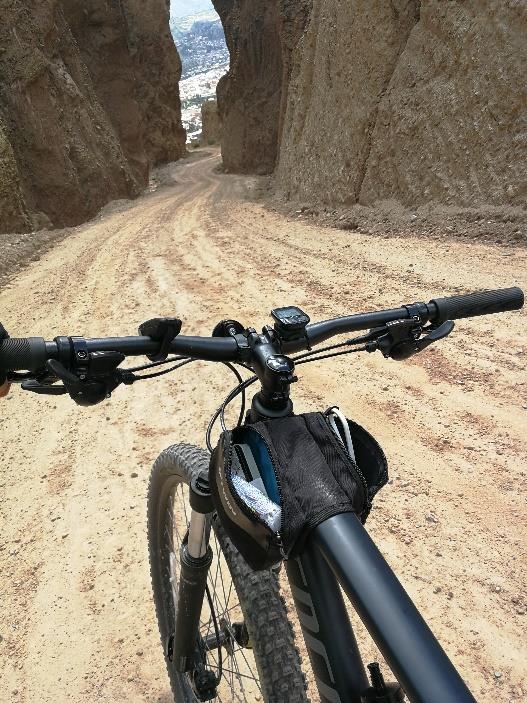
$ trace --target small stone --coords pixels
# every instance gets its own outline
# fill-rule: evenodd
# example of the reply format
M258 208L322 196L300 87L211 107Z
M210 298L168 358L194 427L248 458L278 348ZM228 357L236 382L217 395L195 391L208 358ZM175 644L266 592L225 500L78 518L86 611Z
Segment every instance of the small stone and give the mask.
M143 656L143 651L141 650L137 650L136 653L136 655L140 657Z
M138 473L134 472L133 471L130 475L131 478L136 478L138 477Z
M500 679L502 677L502 673L498 671L494 671L493 674L496 679Z
M436 594L440 593L442 589L440 588L442 587L437 586L435 587L433 592Z
M453 592L451 591L450 590L447 594L447 598L450 600L452 600L454 596Z
M65 533L61 535L62 539L64 539L68 537L69 533Z

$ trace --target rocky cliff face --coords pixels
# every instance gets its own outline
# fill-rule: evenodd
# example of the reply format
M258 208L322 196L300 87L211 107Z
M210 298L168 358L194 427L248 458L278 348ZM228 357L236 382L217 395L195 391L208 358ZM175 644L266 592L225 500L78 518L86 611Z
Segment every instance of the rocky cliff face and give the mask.
M129 48L136 67L136 96L143 119L144 146L150 162L154 165L180 159L185 153L186 136L181 124L181 109L178 85L181 75L181 62L170 31L169 18L170 0L128 0L121 3L127 19Z
M201 108L202 122L202 129L201 144L205 146L209 145L218 144L221 142L222 134L222 128L221 119L218 110L217 100L209 100L202 104Z
M223 153L227 167L238 170L271 171L277 161L276 184L287 197L331 203L371 203L392 198L411 206L432 202L462 205L527 205L527 133L524 71L527 64L527 5L519 0L394 0L343 2L339 0L307 0L290 4L282 0L215 0L224 24L231 56L231 71L217 92L224 121Z
M0 0L0 164L5 165L0 176L0 231L21 231L42 226L64 226L76 224L90 217L110 199L136 196L146 184L150 166L157 162L178 157L184 152L184 133L181 128L177 86L180 70L179 59L168 30L168 8L165 0L128 2L125 14L119 1L87 0L45 0L32 4L15 0Z
M222 152L225 167L229 170L244 172L269 173L273 171L277 158L291 63L291 53L305 25L311 0L212 0L222 22L230 55L230 70L220 82L217 91L219 111L224 126Z

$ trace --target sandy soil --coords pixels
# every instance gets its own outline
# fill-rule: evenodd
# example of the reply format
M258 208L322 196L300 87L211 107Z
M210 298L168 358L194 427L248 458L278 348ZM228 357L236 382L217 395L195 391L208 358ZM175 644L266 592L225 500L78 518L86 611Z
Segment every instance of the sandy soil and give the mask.
M110 402L83 411L64 398L41 398L15 390L0 406L1 461L0 632L0 701L22 703L121 701L169 703L170 698L150 595L145 530L145 496L150 465L162 447L179 440L203 443L207 420L232 382L224 369L205 365L181 371L180 375L118 390ZM526 507L527 408L525 312L459 322L452 338L404 365L368 355L301 367L300 382L294 389L297 410L322 409L337 402L349 415L369 428L383 444L391 465L391 480L380 496L368 523L372 534L481 703L526 700ZM75 231L11 281L0 293L1 319L13 335L84 334L88 336L134 334L139 322L155 315L176 314L183 318L185 333L208 334L218 320L232 316L256 327L267 322L271 306L299 304L315 319L476 289L527 284L526 251L492 245L409 236L382 239L370 234L314 226L274 212L253 197L260 184L254 179L216 173L217 155L172 166L174 182Z

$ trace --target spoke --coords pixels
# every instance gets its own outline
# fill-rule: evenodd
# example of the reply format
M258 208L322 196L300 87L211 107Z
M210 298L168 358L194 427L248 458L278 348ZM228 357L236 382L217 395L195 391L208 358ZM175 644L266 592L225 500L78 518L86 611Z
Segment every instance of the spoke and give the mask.
M223 577L223 574L221 574L221 584L224 597L225 601L224 603L225 607L223 613L221 614L225 617L228 612L229 604L229 599L226 595L225 593L225 589ZM229 591L229 597L231 592L232 586L232 578L231 581Z
M238 677L240 686L244 697L244 700L246 700L245 691L243 684L243 681L241 681L241 676L236 656L235 655L235 651L233 651L233 655L232 660L236 669L236 676Z
M212 605L215 611L216 611L215 603L214 602L214 598L216 594L216 584L218 572L220 564L219 558L218 560L217 558L216 572L213 585L211 589L212 599ZM208 628L205 636L209 635L211 627L213 626L212 614L211 612L210 616ZM215 612L217 620L219 616L217 612ZM209 578L210 576L210 570L209 572Z
M244 653L242 648L237 648L239 649L235 650L234 654L239 651L241 654L249 670L253 676L254 678L254 673ZM257 683L260 692L261 694L261 689L258 680Z
M220 605L218 599L216 586L217 586L218 575L221 573L221 558L218 554L217 557L216 572L214 578L214 582L212 586L212 595L213 605L215 609L217 618L219 619L222 613L221 612Z
M188 527L190 521L188 517L187 510L187 502L183 493L183 489L182 488L182 492L183 506L185 519L185 523Z
M226 606L227 610L225 611L228 612L233 608L229 608L230 598L232 592L233 582L231 578L231 582L229 588L229 592L227 597ZM240 603L236 603L233 607L237 607L239 604Z
M216 668L219 669L219 665L214 655L214 650L208 650L206 651L210 654L213 659L214 664L210 664L208 665Z
M243 674L238 671L234 671L225 667L222 667L222 671L232 673L239 677L248 679L258 684L258 680L255 678L246 674ZM218 666L216 665L210 665L212 669L213 668L218 668Z

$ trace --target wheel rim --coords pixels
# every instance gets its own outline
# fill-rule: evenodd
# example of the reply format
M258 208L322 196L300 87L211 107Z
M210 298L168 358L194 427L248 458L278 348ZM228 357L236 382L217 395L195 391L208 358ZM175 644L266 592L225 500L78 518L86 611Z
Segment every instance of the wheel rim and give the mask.
M217 699L221 703L227 703L231 701L250 703L263 700L260 682L254 655L251 649L240 646L246 632L245 620L227 562L221 549L216 530L211 530L210 544L213 554L213 561L209 571L207 582L221 643L222 675L217 690ZM188 486L179 482L172 490L168 500L164 523L164 531L165 543L168 547L168 557L166 561L171 589L171 617L175 619L180 566L179 561L179 552L189 523L190 511L188 496ZM207 650L205 654L206 666L218 676L220 661L218 646L218 636L207 597L204 601L200 618L200 635ZM169 631L174 632L175 621L169 624ZM190 687L190 678L186 675L187 682Z

